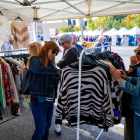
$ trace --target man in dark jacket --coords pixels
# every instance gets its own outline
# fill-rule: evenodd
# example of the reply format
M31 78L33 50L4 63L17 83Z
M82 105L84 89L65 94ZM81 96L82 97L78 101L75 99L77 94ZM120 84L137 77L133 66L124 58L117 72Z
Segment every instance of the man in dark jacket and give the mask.
M59 61L57 65L58 67L62 69L63 68L68 65L78 60L79 54L80 56L80 51L77 47L76 45L72 45L73 41L73 37L69 34L63 34L59 39L63 48L65 49L64 55L62 59L62 60Z

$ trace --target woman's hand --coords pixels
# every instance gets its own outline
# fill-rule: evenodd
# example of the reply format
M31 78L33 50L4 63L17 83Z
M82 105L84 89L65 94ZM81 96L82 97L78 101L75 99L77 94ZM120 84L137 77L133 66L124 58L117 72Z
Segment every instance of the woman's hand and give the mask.
M130 59L130 65L135 65L137 62L135 54L134 56L131 56Z
M126 74L126 72L120 69L121 70L119 70L122 78L126 80L130 79L129 78Z
M110 72L113 78L118 82L122 81L121 80L121 74L119 70L118 70L113 66L110 67Z
M23 71L21 68L19 68L18 75L20 75Z

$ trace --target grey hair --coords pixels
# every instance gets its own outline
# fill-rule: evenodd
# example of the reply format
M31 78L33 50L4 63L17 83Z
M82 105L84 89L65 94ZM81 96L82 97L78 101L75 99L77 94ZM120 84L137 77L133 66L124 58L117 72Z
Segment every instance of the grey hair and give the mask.
M98 41L105 38L103 37L105 36L99 36L98 39Z
M67 33L66 33L62 35L61 35L59 39L60 41L63 40L65 42L70 42L71 45L73 43L73 39L72 35L71 35Z

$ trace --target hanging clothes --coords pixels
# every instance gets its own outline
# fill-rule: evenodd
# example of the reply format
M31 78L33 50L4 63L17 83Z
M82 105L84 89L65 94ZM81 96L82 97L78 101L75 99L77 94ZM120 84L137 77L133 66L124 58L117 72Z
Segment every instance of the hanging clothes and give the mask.
M1 52L2 51L12 50L12 46L10 45L9 41L5 41L2 46L1 48ZM10 55L12 55L12 52L5 52L4 54L5 56Z
M12 34L14 38L13 48L16 49L27 48L30 43L30 41L28 29L27 25L25 21L19 21L13 20L11 24L11 28Z
M11 69L8 63L5 63L7 62L3 60L5 59L0 58L3 63L7 66L9 75L10 77L11 83L13 88L13 92L15 99L14 97L13 102L15 102L19 103L19 99L16 87L15 83Z
M98 127L103 128L107 130L112 124L112 117L110 108L110 104L108 92L108 80L109 70L103 66L99 64L95 65L82 67L81 78L81 93L80 114L80 124L85 123L97 125ZM62 124L62 110L64 109L66 116L66 118L71 126L77 125L77 120L78 100L78 77L79 73L78 68L77 68L73 66L69 66L62 70L60 85L58 101L55 119L56 117L56 124Z
M7 32L8 30L8 33L11 37L11 31L9 23L8 18L4 16L0 16L0 46L1 48L3 44L6 37Z
M5 105L3 101L6 99L4 98L5 96L2 92L2 73L1 64L0 66L0 102L3 109L6 107L6 103Z

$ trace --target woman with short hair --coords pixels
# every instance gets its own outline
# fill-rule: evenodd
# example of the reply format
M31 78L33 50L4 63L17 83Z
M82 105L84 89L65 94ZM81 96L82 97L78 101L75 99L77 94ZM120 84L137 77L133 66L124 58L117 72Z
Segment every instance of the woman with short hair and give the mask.
M82 44L81 44L83 49L86 49L87 47L87 42L85 41L83 41Z
M80 50L74 45L72 45L73 41L73 36L69 34L63 34L59 39L61 43L61 46L65 49L62 60L59 61L57 65L58 67L62 69L66 66L78 60L78 58L80 54Z

